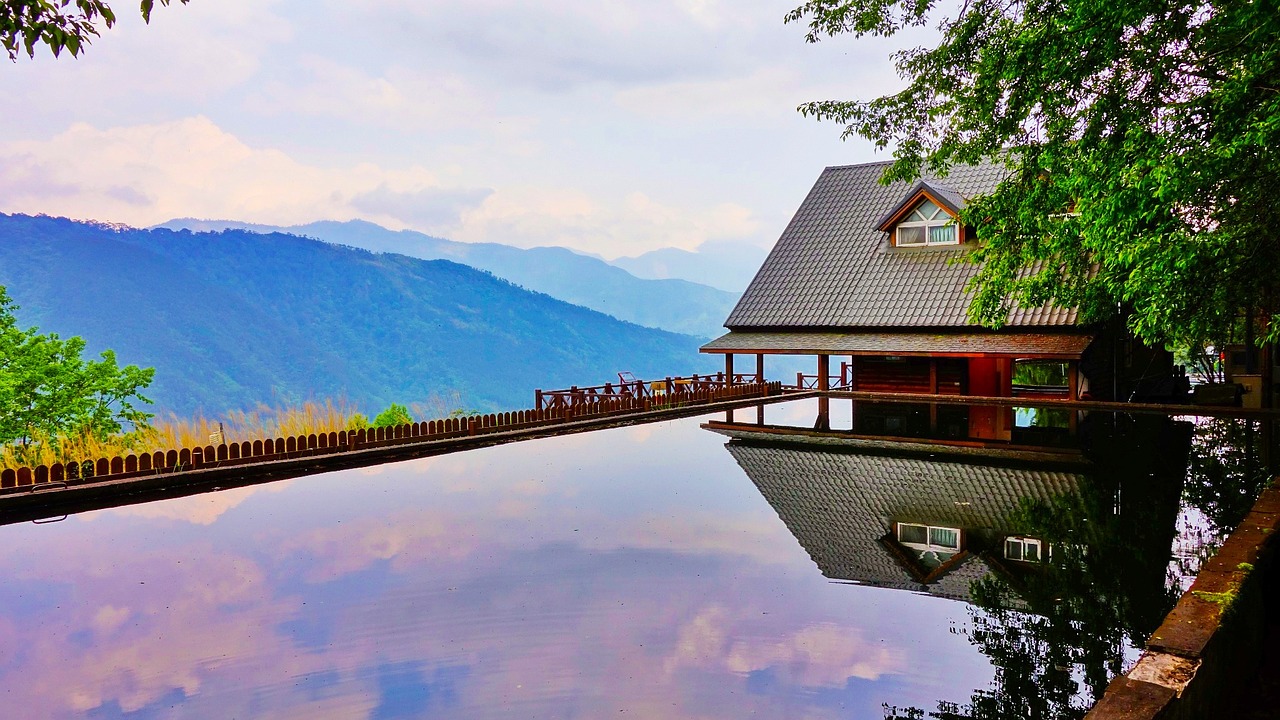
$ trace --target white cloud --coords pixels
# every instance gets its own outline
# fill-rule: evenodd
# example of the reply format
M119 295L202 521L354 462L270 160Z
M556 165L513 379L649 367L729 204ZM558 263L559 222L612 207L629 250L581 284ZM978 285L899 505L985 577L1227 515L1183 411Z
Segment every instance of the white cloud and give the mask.
M603 198L575 188L520 185L494 189L444 184L436 174L418 165L392 170L368 163L333 168L305 164L276 149L251 147L202 116L174 122L105 129L79 124L47 140L0 144L0 193L6 211L65 215L147 226L176 217L223 218L270 224L300 224L319 219L367 219L395 229L410 228L467 241L498 242L527 246L554 244L621 255L666 246L692 248L708 240L750 237L759 227L749 209L732 203L695 207L660 203L641 192Z
M202 116L173 122L102 130L80 123L47 140L0 144L0 196L5 197L5 210L76 216L140 225L154 224L175 217L230 218L252 222L293 224L328 218L343 220L361 216L400 229L422 219L391 202L397 198L434 197L431 211L434 217L456 216L461 207L476 202L479 190L441 186L434 174L418 166L389 171L366 162L339 168L303 164L275 149L250 147ZM460 205L451 211L448 202Z

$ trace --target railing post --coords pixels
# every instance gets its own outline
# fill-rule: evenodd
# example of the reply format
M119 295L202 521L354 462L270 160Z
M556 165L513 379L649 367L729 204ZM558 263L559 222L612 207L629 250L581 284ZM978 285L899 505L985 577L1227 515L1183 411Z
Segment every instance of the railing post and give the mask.
M540 389L535 389L535 409L542 409L543 405L543 391Z

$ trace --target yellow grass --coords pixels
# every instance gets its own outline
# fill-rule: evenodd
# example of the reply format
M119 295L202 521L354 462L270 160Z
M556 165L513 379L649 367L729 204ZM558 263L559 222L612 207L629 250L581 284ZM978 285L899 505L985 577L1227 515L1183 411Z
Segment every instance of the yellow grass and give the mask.
M37 437L29 444L0 446L0 468L16 468L118 456L209 445L213 434L222 428L224 443L346 430L365 417L341 401L326 400L322 402L309 401L299 405L269 407L263 404L251 411L233 411L221 418L194 417L180 418L173 414L155 419L149 428L104 439L85 434L53 437ZM414 404L414 412L433 410L444 402L433 397L426 405Z
M155 419L148 428L103 439L84 434L34 438L28 445L0 445L0 469L63 463L209 445L213 434L221 429L225 443L333 432L367 426L370 420L343 401L326 400L322 402L308 401L299 405L259 406L251 411L231 411L221 418L180 418L173 414ZM461 396L457 392L446 395L432 394L426 401L413 403L408 406L416 418L444 418L461 411Z

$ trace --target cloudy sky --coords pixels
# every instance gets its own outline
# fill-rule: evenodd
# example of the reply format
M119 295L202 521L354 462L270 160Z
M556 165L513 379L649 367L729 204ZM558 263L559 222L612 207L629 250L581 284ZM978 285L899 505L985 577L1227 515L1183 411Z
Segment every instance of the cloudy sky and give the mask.
M869 142L839 140L840 127L799 117L794 107L806 99L871 98L899 86L888 54L911 39L804 42L804 27L781 22L796 0L232 0L192 0L190 5L157 9L146 27L131 2L116 3L121 20L77 60L41 52L0 68L0 89L10 106L0 117L0 211L51 214L144 226L183 216L280 224L359 218L455 239L529 246L556 244L615 258L669 246L691 249L708 240L771 245L823 166L879 159Z

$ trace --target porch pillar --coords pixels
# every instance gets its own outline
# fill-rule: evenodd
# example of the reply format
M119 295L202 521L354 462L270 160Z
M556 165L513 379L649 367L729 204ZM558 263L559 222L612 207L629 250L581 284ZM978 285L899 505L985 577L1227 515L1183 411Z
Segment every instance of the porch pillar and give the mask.
M1078 361L1071 360L1067 364L1068 399L1072 401L1078 400L1079 390L1078 392L1079 382Z
M830 356L826 354L820 354L818 357L818 368L817 389L821 391L825 391L829 390Z
M734 353L725 353L725 380L729 385L733 385L734 365Z
M764 353L757 353L756 358L756 383L763 383L765 378L764 373Z
M935 396L938 392L938 383L937 362L936 358L931 357L929 361L929 393Z

